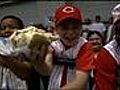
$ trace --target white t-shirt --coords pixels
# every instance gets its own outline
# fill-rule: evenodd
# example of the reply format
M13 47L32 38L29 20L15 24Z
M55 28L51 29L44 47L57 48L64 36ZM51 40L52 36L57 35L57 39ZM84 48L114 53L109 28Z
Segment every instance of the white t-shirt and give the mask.
M94 22L96 23L92 23L89 27L89 30L92 31L97 31L101 33L103 33L106 29L105 25L103 23L99 22L100 23Z
M10 69L0 66L0 89L5 90L9 89L12 90L27 90L27 86L25 81L23 80L22 80L15 75ZM9 38L6 38L0 37L0 54L3 55L8 56L6 55L11 55L12 50L13 52L12 44Z

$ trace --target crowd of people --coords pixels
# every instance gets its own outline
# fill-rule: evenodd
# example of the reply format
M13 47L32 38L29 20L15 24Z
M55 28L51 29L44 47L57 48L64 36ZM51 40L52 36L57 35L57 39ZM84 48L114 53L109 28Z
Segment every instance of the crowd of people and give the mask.
M112 13L112 17L110 18L110 22L108 26L101 22L101 18L99 15L95 16L95 22L91 22L89 21L83 24L83 18L81 14L83 12L79 8L71 5L66 5L58 7L54 13L53 20L54 24L46 29L41 23L32 25L40 29L44 29L46 31L53 33L53 35L58 35L59 37L58 39L50 43L49 46L43 45L40 47L33 47L28 56L20 52L18 55L11 55L12 44L10 38L11 35L17 30L21 30L25 27L23 21L19 17L12 15L8 15L3 17L0 21L0 90L119 90L120 88L120 4L119 4L113 8Z

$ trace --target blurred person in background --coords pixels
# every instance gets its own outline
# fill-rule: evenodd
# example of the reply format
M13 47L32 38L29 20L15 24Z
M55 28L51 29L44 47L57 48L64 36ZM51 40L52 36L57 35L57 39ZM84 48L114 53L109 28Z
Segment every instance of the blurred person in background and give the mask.
M89 32L89 27L91 23L91 20L88 18L86 18L85 21L82 26L82 32L81 33L82 37L87 38L87 36Z
M107 29L106 32L106 36L105 34L106 39L106 43L110 42L113 38L114 36L113 23L113 17L111 17L110 16L109 21L108 25L109 24Z
M90 27L89 25L89 30L92 31L97 31L103 34L105 33L106 29L105 25L103 25L105 24L101 22L101 16L100 15L96 15L95 18L95 22L91 23Z
M100 51L96 61L95 74L95 90L120 90L120 4L119 4L113 8L112 13L114 19L113 22L113 29L115 33L115 38L103 47Z
M95 54L95 58L97 58L97 56L99 52L99 51L105 43L105 39L103 35L99 32L97 31L90 31L87 36L87 39L92 45L93 50Z
M94 53L94 59L93 57L94 63L94 68L91 72L90 75L90 79L89 86L90 84L89 89L92 90L93 90L94 86L94 76L95 70L94 72L95 66L95 60L96 60L100 50L105 43L105 40L103 36L100 32L96 31L91 31L88 33L87 40L92 44L92 48Z

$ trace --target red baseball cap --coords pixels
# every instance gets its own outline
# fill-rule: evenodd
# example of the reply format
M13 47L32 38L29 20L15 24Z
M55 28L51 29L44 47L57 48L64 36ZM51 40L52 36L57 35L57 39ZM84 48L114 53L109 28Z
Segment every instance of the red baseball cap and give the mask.
M65 5L65 6L60 7L56 9L54 18L55 24L56 25L57 25L62 21L66 19L70 18L78 20L82 22L82 19L80 9L74 6L69 5Z

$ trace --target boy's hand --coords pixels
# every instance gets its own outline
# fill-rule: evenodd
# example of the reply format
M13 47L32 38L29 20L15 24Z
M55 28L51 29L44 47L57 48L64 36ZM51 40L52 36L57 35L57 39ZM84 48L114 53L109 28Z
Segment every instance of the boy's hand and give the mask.
M45 58L45 56L48 50L48 47L44 45L43 44L40 48L36 48L36 47L31 50L30 54L30 58L31 62L38 61L43 61Z
M1 56L0 57L0 66L4 66L5 62Z
M46 74L47 73L45 60L47 52L48 52L48 46L44 45L42 45L39 49L37 48L33 48L35 49L31 50L30 59L31 63L37 72L41 74Z

